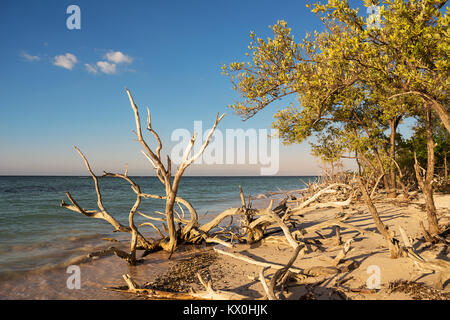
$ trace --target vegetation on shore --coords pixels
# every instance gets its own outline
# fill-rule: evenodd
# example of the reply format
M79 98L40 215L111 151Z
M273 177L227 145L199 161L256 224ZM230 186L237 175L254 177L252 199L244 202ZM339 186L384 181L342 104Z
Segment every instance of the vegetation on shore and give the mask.
M297 43L284 20L271 27L274 38L262 39L251 33L251 42L249 46L251 60L246 62L235 62L223 66L223 72L234 82L234 88L242 95L242 101L230 106L245 119L252 117L269 105L280 101L284 96L295 95L300 104L300 108L292 105L278 111L275 115L274 127L278 129L285 143L299 143L314 135L317 142L312 143L313 153L333 168L343 158L351 158L357 161L361 178L365 180L371 175L380 178L389 197L395 198L399 187L405 193L411 186L407 183L415 180L426 197L428 220L428 232L436 234L440 233L433 198L436 158L441 167L439 171L442 188L448 183L447 157L450 138L449 101L448 97L450 66L448 59L450 36L448 26L449 19L447 1L392 0L376 1L365 1L366 7L377 5L380 11L380 16L367 18L358 14L358 10L350 7L347 1L331 0L327 4L315 3L312 10L324 24L325 31L309 34ZM414 136L408 141L404 141L398 133L399 127L406 118L416 118ZM404 147L399 153L399 145Z
M294 262L318 246L304 235L311 231L332 226L336 228L336 240L343 248L323 272L339 272L355 237L341 241L339 234L341 227L364 235L371 232L345 222L352 213L347 210L352 203L363 201L367 207L378 231L384 240L392 258L406 257L422 268L441 274L435 286L442 286L450 272L449 262L442 260L430 261L418 254L405 231L400 229L400 237L386 227L374 203L378 196L393 199L401 196L404 201L410 201L419 190L423 193L427 218L427 229L422 223L422 230L425 241L448 246L448 226L440 225L434 200L434 189L448 190L447 158L450 145L450 119L448 113L449 65L448 58L449 49L448 12L446 1L426 0L384 0L376 3L381 9L381 22L375 27L344 1L330 0L327 4L315 3L312 10L324 24L326 30L308 35L297 43L284 20L271 27L274 37L264 40L251 33L250 53L251 61L231 63L222 67L224 74L230 77L243 100L231 107L246 120L271 104L280 102L284 96L295 95L301 106L291 105L276 112L274 124L285 143L300 143L313 136L312 152L326 164L325 179L309 186L299 199L286 192L283 200L274 206L274 200L264 209L254 209L240 188L241 207L228 209L201 226L195 209L189 201L177 196L179 183L185 171L204 151L223 116L217 115L212 129L198 152L191 155L196 139L195 133L186 149L180 167L173 171L170 157L161 157L162 141L152 126L149 111L147 118L147 130L157 142L156 150L151 149L142 132L140 115L131 93L127 91L136 122L136 136L165 191L165 195L147 194L125 173L104 173L100 178L92 171L85 155L77 148L95 184L98 210L86 210L67 192L70 203L61 202L63 207L90 217L106 220L119 232L131 233L129 253L113 247L109 250L132 265L138 264L137 250L143 250L143 257L158 250L174 252L179 244L218 243L231 248L234 242L253 244L282 231L284 240L294 249L288 265L263 264L259 279L269 299L278 299L285 282L293 275L302 280L313 275L292 266ZM128 226L122 225L108 213L103 204L99 182L104 176L127 180L137 198L129 213ZM199 274L199 281L206 287L204 292L181 295L138 286L128 275L123 275L128 287L116 289L160 298L175 298L242 299L247 297L213 289ZM340 208L343 215L308 228L299 228L299 221L305 209L326 207ZM165 211L156 215L140 212L139 205L146 199L159 199L166 202ZM405 139L397 131L407 118L416 119L412 137ZM339 170L343 158L353 158L358 164L358 172L346 173ZM153 227L161 237L155 240L146 238L138 229L145 226ZM135 213L147 217L149 221L137 227L134 222ZM264 273L268 267L277 270L267 284ZM164 230L159 229L151 220L162 222ZM233 217L239 217L239 223L233 223ZM373 3L365 0L367 7ZM247 258L248 263L258 263Z

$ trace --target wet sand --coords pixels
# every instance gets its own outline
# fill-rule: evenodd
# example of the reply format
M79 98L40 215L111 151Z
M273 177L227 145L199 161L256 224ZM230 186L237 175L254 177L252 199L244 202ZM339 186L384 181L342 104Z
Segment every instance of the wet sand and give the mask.
M231 249L220 246L180 246L169 261L166 252L157 252L146 256L142 265L130 266L116 256L101 257L85 263L79 263L81 274L81 289L68 289L66 283L70 274L66 273L66 267L30 273L0 281L0 299L80 299L84 300L143 299L134 295L104 290L105 287L125 285L122 274L130 274L138 284L151 282L167 273L169 267L199 252L210 252L214 247L248 256L256 260L281 264L285 264L292 255L292 248L288 245L263 241L253 245L237 245ZM406 258L391 259L385 242L380 235L357 235L345 260L357 262L358 267L353 270L342 271L335 275L328 276L323 279L319 276L311 278L311 283L290 285L283 296L288 299L355 299L360 300L371 299L450 299L450 279L443 290L434 292L431 288L438 275L430 273L426 274L420 273L411 261ZM384 223L398 234L398 226L402 226L412 239L416 239L415 250L428 259L441 259L449 261L448 251L445 245L431 245L416 240L422 237L419 225L420 220L426 221L426 213L422 211L423 198L413 204L403 205L387 201L375 203ZM215 289L231 291L256 299L264 298L264 291L257 277L261 267L219 254L217 260L207 268ZM304 237L320 240L325 250L309 252L301 259L297 259L294 265L303 270L319 266L329 266L331 261L343 247L333 244L335 238L334 227L321 230L321 236L317 234L309 234ZM345 222L370 231L377 232L373 221L364 204L351 205L352 216ZM304 228L336 217L339 209L318 209L306 212L300 226ZM441 225L450 223L450 195L436 195L436 205ZM380 280L381 288L372 292L361 290L367 288L368 268L373 265L380 267ZM411 291L405 290L392 290L394 281L407 281L419 287ZM355 236L355 231L345 229L340 233L344 242L349 238ZM275 270L270 269L264 274L269 281ZM190 281L192 288L202 290L200 285ZM266 201L261 201L260 206L264 205ZM125 246L127 241L119 244ZM337 285L344 280L344 284Z
M179 247L170 260L168 260L169 254L163 251L154 253L146 257L143 263L136 266L130 266L125 262L114 255L97 258L85 263L76 264L80 269L80 289L69 289L67 285L68 278L73 274L67 272L67 267L57 267L50 270L42 270L15 275L9 279L3 279L0 283L0 299L6 300L11 299L62 300L111 300L140 299L134 296L103 289L106 287L120 286L125 284L122 278L122 274L130 274L138 283L142 283L154 280L157 276L165 273L173 263L179 260L184 259L194 253L205 251L204 247Z

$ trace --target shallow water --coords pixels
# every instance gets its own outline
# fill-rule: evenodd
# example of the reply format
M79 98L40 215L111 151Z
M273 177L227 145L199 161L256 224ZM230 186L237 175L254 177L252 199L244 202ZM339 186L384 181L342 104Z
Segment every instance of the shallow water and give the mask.
M8 289L8 284L13 278L16 284L22 283L23 295L29 297L44 298L76 296L82 298L83 292L70 290L64 293L66 275L65 268L79 257L112 244L101 239L106 237L117 239L127 245L128 234L112 233L112 226L100 219L92 219L60 207L61 200L68 201L64 193L68 191L84 209L97 209L95 192L92 179L88 177L0 176L0 298L6 298L11 295ZM256 196L271 191L286 190L303 188L304 184L300 179L307 181L315 177L184 177L181 182L179 195L190 201L197 211L201 220L209 219L229 207L240 206L238 185L242 186L246 196ZM106 178L100 180L104 207L121 223L128 225L128 213L135 200L135 196L126 182L119 179ZM85 266L86 281L95 283L96 279L120 279L126 265L114 263L116 257L109 257ZM135 177L134 180L140 185L143 192L155 194L163 194L163 187L155 177ZM144 200L139 209L143 212L150 214L157 210L163 211L163 202L159 200ZM150 269L160 271L168 266L158 267L153 261ZM136 216L136 224L147 221L142 216ZM142 229L144 234L153 235L153 229ZM102 268L94 272L95 264L101 264ZM49 287L63 288L57 293ZM31 296L29 290L36 286L36 291ZM54 284L63 281L63 286ZM103 269L108 270L101 274Z
M113 300L138 299L136 296L104 289L108 287L114 287L126 285L121 275L128 274L139 284L143 284L149 281L153 281L155 277L167 271L170 265L194 252L208 250L203 247L186 246L178 248L169 261L169 254L165 252L155 252L145 258L144 263L134 266L129 266L126 262L115 256L102 257L86 263L75 263L80 269L80 288L74 288L66 283L73 274L67 267L55 267L30 271L4 279L0 283L0 299L5 300L13 299L18 300L88 300Z

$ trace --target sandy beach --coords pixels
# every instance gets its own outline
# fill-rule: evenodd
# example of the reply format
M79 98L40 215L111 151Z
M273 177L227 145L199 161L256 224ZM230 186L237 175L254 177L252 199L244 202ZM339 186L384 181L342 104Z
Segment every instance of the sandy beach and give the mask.
M44 271L28 273L24 276L18 276L0 282L0 299L78 299L105 300L144 299L146 297L106 290L103 288L124 285L122 274L130 274L137 284L163 283L161 289L171 289L176 281L181 291L187 292L191 288L198 291L203 289L195 275L198 272L211 281L214 289L233 292L255 299L265 299L265 293L259 278L261 267L221 253L220 251L250 258L257 261L285 265L291 257L293 250L284 240L281 232L254 244L235 244L233 248L227 248L220 245L180 246L169 261L168 253L161 251L146 256L143 263L136 266L129 266L122 260L113 255L90 259L78 264L81 271L81 289L68 289L66 283L69 276L64 267ZM363 203L351 205L347 211L350 213L346 223L367 230L367 235L350 230L342 230L341 235L343 244L348 238L355 237L351 249L340 264L335 269L331 268L333 259L344 246L336 243L335 231L333 227L325 228L318 233L306 234L305 238L315 242L315 246L301 258L297 258L293 266L309 274L308 278L288 282L282 294L285 299L330 299L341 300L346 299L369 300L450 299L450 287L446 278L443 290L437 290L433 288L437 275L433 273L423 273L406 257L391 259L383 237L378 233L371 217ZM402 227L413 241L415 250L427 259L439 259L448 260L447 246L440 244L432 245L419 241L422 236L419 222L427 218L422 208L424 201L420 198L408 204L397 201L380 201L375 203L384 223L398 234L398 226ZM298 228L306 228L336 217L340 209L323 208L306 211ZM440 223L446 226L450 221L450 195L436 194L436 204ZM368 278L372 275L367 271L372 269L379 267L380 288L371 290L367 286ZM185 277L167 282L167 275L175 269L191 268ZM190 260L203 255L214 258L206 264L185 265ZM269 280L276 270L270 267L263 275ZM255 206L264 206L268 200L255 201ZM126 248L127 242L117 244Z
M309 278L300 284L296 283L289 285L284 295L286 299L338 299L381 300L436 299L438 296L443 299L450 299L450 286L447 284L442 291L431 289L436 278L436 274L430 273L422 276L413 263L406 258L391 259L388 250L382 237L378 234L368 236L360 235L356 237L351 249L345 258L346 262L356 262L358 266L353 270L346 270L345 266L335 274L328 274L319 269L316 276ZM258 277L261 268L231 257L219 255L218 263L211 268L213 273L219 273L224 276L214 282L215 289L234 290L241 294L250 296L256 299L265 297L264 291ZM382 219L391 230L398 230L397 226L402 226L413 239L422 237L418 221L425 219L425 214L420 208L420 204L424 202L420 200L413 204L406 206L400 206L385 202L376 205ZM255 245L240 245L233 249L223 249L231 252L238 253L260 261L282 264L286 264L292 254L293 249L286 244L272 243L264 243ZM312 270L316 267L330 267L330 262L337 254L343 246L331 245L329 249L323 252L319 250L308 253L302 258L295 261L294 266L306 270ZM345 222L376 233L376 228L366 207L362 204L354 207L356 213ZM305 214L303 227L307 227L335 217L339 210L335 209L321 209ZM419 253L424 252L423 256L431 259L436 258L448 260L447 246L437 245L432 247L428 244L420 244L415 248ZM450 218L450 195L436 195L436 202L442 223L449 222ZM374 265L380 267L381 285L380 290L367 290L368 268ZM407 281L416 283L424 286L424 290L401 290L390 292L389 284L396 281ZM318 235L311 237L325 244L333 244L335 240L335 234L333 228L328 228L322 233L323 239ZM346 231L341 233L343 241L353 236L356 232ZM264 274L269 278L275 271L271 269ZM430 290L430 295L422 294Z

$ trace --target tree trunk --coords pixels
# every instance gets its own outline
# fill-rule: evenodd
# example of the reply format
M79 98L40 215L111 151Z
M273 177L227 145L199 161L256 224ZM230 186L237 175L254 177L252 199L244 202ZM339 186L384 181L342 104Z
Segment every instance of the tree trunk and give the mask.
M378 163L380 167L381 173L383 174L383 178L384 188L387 194L389 194L391 189L390 181L387 174L386 173L384 167L377 149L375 147L374 149L376 158Z
M390 165L390 188L391 188L388 194L388 198L395 198L396 196L396 169L394 163L391 163L396 160L395 159L396 147L395 142L396 130L401 118L402 117L396 117L390 120L390 130L391 128L390 136L390 148L389 153L392 160Z
M437 113L440 119L449 133L450 133L450 117L448 111L447 111L445 106L441 104L436 101L432 101L432 106L433 110Z
M450 117L447 104L443 103L441 103L434 98L422 92L414 91L410 91L408 92L402 93L394 95L395 96L406 94L412 94L417 95L422 97L426 102L436 113L449 133L450 133Z
M448 171L447 160L447 156L448 152L445 152L444 159L444 182L445 188L448 184Z
M174 222L174 214L173 209L175 201L176 195L173 191L169 193L169 194L166 201L166 206L165 211L166 215L166 219L168 226L169 238L169 242L165 248L163 248L167 251L172 252L175 250L177 243L177 239L176 230Z
M434 151L435 145L433 136L432 112L430 107L427 107L426 123L427 145L427 170L423 185L423 191L425 198L427 215L429 227L429 231L432 235L440 232L439 228L434 201L433 194L433 186L434 170L435 158Z
M358 167L358 171L359 175L363 175L362 174L361 166L358 160L357 161L358 157L358 149L356 149L355 152L355 157Z
M401 252L398 244L398 240L394 239L389 232L387 228L382 221L379 215L377 210L372 201L361 177L358 177L358 182L365 202L377 228L377 229L383 236L388 243L391 256L391 258L395 259L399 257Z
M383 178L384 188L387 194L391 190L388 178L382 162L381 158L379 154L378 149L374 144L372 148L374 152L376 160L377 160L379 167L380 165L380 170L383 175ZM355 117L359 120L359 124L363 127L366 133L369 138L372 137L369 130L368 129L359 119L356 113L354 113ZM365 162L371 165L372 169L376 172L376 168L369 162L367 158L363 157L363 153L361 152L362 157ZM353 129L355 136L358 136L355 129Z

